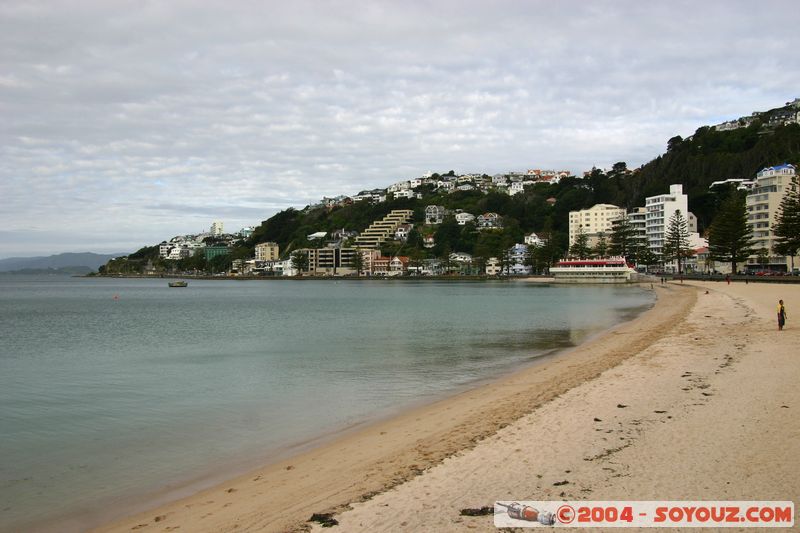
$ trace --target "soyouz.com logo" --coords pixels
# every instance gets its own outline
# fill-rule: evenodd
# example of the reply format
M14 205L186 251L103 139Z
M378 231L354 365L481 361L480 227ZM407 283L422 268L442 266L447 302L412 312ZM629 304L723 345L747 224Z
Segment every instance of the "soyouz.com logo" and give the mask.
M794 503L790 501L496 501L494 508L494 525L498 527L618 527L623 528L638 527L705 527L709 528L794 527Z

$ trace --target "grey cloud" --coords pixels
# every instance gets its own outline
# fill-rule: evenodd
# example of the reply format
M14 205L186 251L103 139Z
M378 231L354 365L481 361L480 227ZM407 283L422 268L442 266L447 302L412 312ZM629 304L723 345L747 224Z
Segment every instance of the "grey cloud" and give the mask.
M633 167L659 154L672 134L688 135L699 126L783 103L800 84L796 32L762 32L797 9L790 1L746 2L455 2L287 2L218 4L190 2L151 3L125 2L30 3L19 0L0 3L0 193L9 207L0 212L0 224L20 239L0 234L0 256L12 255L27 235L44 252L70 241L27 232L34 223L54 228L71 227L73 237L115 234L130 236L126 242L157 242L173 234L204 230L213 218L225 218L227 226L257 223L283 207L304 205L324 195L351 193L431 170L495 171L533 167L565 167L577 171L625 160Z

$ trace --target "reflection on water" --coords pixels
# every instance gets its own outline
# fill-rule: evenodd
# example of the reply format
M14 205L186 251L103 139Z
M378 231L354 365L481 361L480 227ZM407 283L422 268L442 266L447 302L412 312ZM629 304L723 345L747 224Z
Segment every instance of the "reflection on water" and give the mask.
M476 382L508 372L542 355L577 344L649 304L652 294L632 287L544 287L535 284L404 282L369 283L193 281L187 289L169 290L163 280L0 279L0 530L25 530L34 518L48 519L81 509L88 511L193 478L215 466L220 468L257 458L355 423L372 419L420 401L438 398Z

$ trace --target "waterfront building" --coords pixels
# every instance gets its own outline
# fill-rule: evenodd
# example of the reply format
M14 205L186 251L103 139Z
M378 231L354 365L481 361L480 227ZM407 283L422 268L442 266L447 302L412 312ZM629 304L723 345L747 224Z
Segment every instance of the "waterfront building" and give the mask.
M662 253L666 233L671 217L679 210L682 214L684 219L689 220L688 203L688 197L683 192L682 184L672 184L669 193L645 198L646 219L645 217L647 242L649 249L659 257Z
M508 249L506 259L505 272L510 275L525 275L531 273L531 267L527 265L528 251L528 244L517 243Z
M354 274L355 270L353 267L354 257L359 251L354 248L337 248L327 248L311 249L307 248L298 250L307 255L307 266L303 272L314 275L341 275Z
M410 258L406 256L382 256L376 253L365 259L365 263L368 263L369 267L364 269L369 274L375 276L399 276L407 274L409 271Z
M757 175L753 189L749 192L746 198L747 222L753 233L753 248L756 253L748 259L748 270L765 269L786 271L790 267L791 259L781 255L775 250L776 241L773 231L776 216L779 210L780 204L792 184L792 180L796 175L796 169L794 165L784 163L778 166L763 168ZM765 249L768 257L767 264L758 263L758 258L760 249Z
M486 275L491 276L495 276L500 274L502 270L500 260L496 257L491 257L487 259L485 267Z
M626 263L626 259L622 257L613 257L604 259L580 260L566 260L560 261L554 266L550 268L550 273L556 282L563 283L626 283L635 278L635 270Z
M255 245L255 261L276 261L279 257L279 244L272 242L266 242Z
M214 245L210 246L206 246L204 252L205 250L205 258L207 262L217 256L226 255L230 253L230 248L225 245Z
M647 211L645 207L637 207L628 214L628 220L634 231L635 247L648 246L647 231Z
M396 256L392 257L389 263L389 275L405 275L408 271L409 263L410 259L408 256Z
M449 255L449 261L457 263L471 263L473 259L472 255L464 252L454 252Z
M612 225L614 221L622 217L625 213L624 209L611 204L597 204L589 208L577 211L571 211L569 214L569 246L573 245L579 233L581 232L588 237L588 246L595 246L602 235L608 236L612 229Z

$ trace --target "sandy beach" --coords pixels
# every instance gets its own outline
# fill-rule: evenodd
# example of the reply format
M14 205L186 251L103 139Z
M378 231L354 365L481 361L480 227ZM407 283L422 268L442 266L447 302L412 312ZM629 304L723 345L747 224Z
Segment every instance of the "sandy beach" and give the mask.
M500 499L685 500L796 500L800 494L800 417L794 412L800 408L800 358L797 353L800 327L793 327L794 312L800 305L800 285L688 283L657 286L658 302L652 309L567 353L503 379L344 436L317 449L255 471L189 497L99 528L103 531L286 531L320 527L306 522L313 513L335 513L339 531L495 531L491 516L461 517L460 509L487 506ZM788 329L778 333L774 313L779 297L787 303Z

